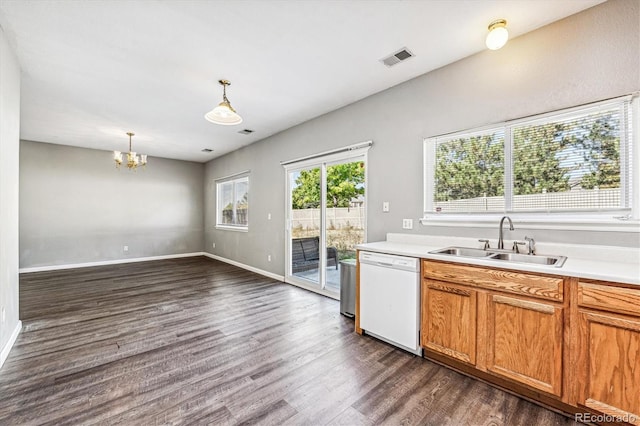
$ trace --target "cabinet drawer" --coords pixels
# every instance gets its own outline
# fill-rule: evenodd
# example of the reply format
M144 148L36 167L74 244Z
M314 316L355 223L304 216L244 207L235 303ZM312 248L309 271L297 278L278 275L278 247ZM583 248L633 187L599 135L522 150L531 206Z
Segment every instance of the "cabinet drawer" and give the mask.
M563 279L559 278L506 270L449 263L423 260L423 277L478 287L502 291L556 301L563 301Z
M640 290L612 286L601 284L580 281L578 284L578 305L582 307L586 307L599 310L603 310L631 315L640 317Z

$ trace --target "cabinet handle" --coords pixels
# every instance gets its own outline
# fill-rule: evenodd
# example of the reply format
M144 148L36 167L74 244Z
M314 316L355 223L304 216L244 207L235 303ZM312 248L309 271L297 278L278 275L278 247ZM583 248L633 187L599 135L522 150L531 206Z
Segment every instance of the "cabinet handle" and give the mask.
M449 293L456 294L463 296L470 297L472 293L470 291L455 287L448 286L439 284L429 281L427 284L427 288L441 291Z
M494 295L492 299L494 302L509 305L520 308L527 309L547 314L554 314L556 309L554 306L533 302L510 298L502 296Z

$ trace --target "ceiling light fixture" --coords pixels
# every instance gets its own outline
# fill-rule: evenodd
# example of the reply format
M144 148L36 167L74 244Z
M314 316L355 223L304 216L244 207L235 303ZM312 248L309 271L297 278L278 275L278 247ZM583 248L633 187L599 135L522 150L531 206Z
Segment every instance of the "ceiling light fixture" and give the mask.
M235 125L239 124L243 121L242 119L233 108L226 96L226 86L230 85L229 80L219 80L219 84L223 85L223 99L221 103L205 115L205 119L213 123L224 125Z
M147 155L142 153L139 157L136 152L131 152L132 143L131 139L135 134L132 132L125 133L129 136L129 152L127 152L127 168L135 170L139 166L146 166L147 162ZM122 152L118 151L114 151L114 159L118 170L123 161L123 156Z
M497 50L501 48L505 45L507 41L509 36L506 27L507 21L503 19L499 19L492 22L488 27L489 32L486 38L486 45L489 49L493 50Z

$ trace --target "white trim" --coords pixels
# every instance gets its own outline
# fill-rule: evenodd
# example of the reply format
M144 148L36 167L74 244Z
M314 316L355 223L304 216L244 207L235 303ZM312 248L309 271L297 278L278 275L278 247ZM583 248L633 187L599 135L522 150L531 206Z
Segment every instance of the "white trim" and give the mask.
M191 252L193 253L188 253L165 255L153 256L127 259L129 258L111 260L71 264L52 265L33 267L20 268L18 273L25 273L49 271L70 269L79 268L110 265L119 264L150 261L177 258L192 257L205 255L205 252Z
M293 167L302 167L307 163L312 164L316 164L319 162L331 162L328 159L335 155L347 153L347 156L358 155L355 153L361 150L367 151L373 145L373 141L369 140L369 141L362 142L335 149L322 152L290 160L280 161L281 165L286 168Z
M247 232L249 231L248 226L241 226L221 225L216 225L215 228L219 230L223 230L241 232Z
M631 161L629 166L632 167L630 181L632 194L636 194L632 198L632 209L633 219L640 220L640 195L640 172L640 147L640 100L636 98L632 100L630 107L631 120L636 122L630 127L632 128L631 143Z
M284 282L291 285L310 291L317 294L331 298L335 300L340 300L338 293L330 292L315 285L307 285L299 281L292 280L288 279L285 279Z
M423 212L430 211L434 193L434 181L435 175L434 171L435 165L436 147L435 138L423 139L423 192L424 196L423 201Z
M202 255L209 258L233 265L252 272L283 282L284 282L284 276L276 274L257 268L226 258L206 252L203 252Z
M18 321L9 339L5 345L0 353L0 369L8 357L11 350L18 336L22 329L22 322Z
M576 106L542 113L516 119L509 120L505 122L507 126L540 125L556 121L560 121L579 116L583 116L592 114L618 106L619 107L625 102L631 101L636 95L630 94L619 97Z
M214 178L214 182L218 183L223 181L234 180L234 179L242 177L242 175L246 175L248 176L250 174L251 170L248 170L244 171L225 176L222 177Z
M284 165L283 166L286 172L293 172L301 170L306 170L311 168L320 167L321 164L327 164L327 165L344 163L347 160L360 157L364 157L368 154L369 146L365 147L366 148L356 150L339 152L339 153L332 154L322 157L315 157L311 159L295 163Z
M640 233L640 221L631 219L627 220L619 220L615 219L609 220L587 219L581 220L575 217L565 219L557 217L546 218L540 217L536 218L529 216L522 216L512 213L506 213L511 219L519 224L519 228L530 229L581 231L617 232L634 233ZM481 217L477 215L458 215L451 217L438 217L435 215L431 215L426 218L420 218L419 222L425 226L446 227L459 226L483 228L495 228L497 223L504 214L503 212L495 215L488 215Z

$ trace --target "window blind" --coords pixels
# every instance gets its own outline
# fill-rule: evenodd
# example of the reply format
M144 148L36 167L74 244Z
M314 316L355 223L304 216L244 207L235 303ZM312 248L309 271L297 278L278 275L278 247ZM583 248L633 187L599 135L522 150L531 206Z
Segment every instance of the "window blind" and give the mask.
M432 138L425 140L425 213L456 213L527 212L537 213L622 211L632 209L632 118L631 96L507 122L500 125Z

